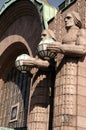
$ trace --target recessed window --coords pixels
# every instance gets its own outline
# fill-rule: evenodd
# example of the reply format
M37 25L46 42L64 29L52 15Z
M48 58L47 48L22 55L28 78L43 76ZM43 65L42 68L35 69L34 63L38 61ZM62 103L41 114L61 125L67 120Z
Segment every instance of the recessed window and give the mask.
M10 122L16 121L18 118L19 107L19 103L16 104L11 107L11 111Z

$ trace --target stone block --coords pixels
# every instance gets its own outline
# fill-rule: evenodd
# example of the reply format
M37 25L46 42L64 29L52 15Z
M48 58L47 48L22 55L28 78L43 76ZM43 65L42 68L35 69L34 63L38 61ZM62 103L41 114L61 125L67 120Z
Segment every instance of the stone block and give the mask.
M62 126L60 130L76 130L76 127L68 126Z
M86 58L85 56L84 60L82 56L81 60L78 61L78 66L81 67L86 67ZM83 61L83 62L82 63L82 61Z
M86 84L86 78L81 76L78 76L78 85L80 86L84 86L85 88Z
M76 75L77 72L77 68L76 63L68 62L65 64L64 65L61 70L61 75Z
M83 67L79 66L78 69L78 75L86 78L86 67Z
M77 130L86 130L86 128L78 127L77 126Z
M45 113L32 113L34 114L30 114L29 122L45 122L49 119L47 119L47 114Z
M60 78L56 78L55 83L55 87L59 87L60 85Z
M79 84L78 88L78 92L77 90L78 95L83 96L85 97L86 95L86 86L80 86Z
M29 113L46 113L47 112L47 108L40 106L33 106L33 108L31 112Z
M77 126L82 128L86 129L86 118L85 117L77 116Z
M28 130L46 130L47 128L47 127L46 123L41 122L37 123L39 122L32 122L34 123L29 123L28 126Z
M77 98L78 98L77 103L78 104L86 107L86 97L78 95Z
M54 111L54 117L58 116L59 114L59 107L57 106L55 106L54 109L53 113Z
M59 116L54 118L53 125L54 129L56 126L58 128L63 126L66 127L64 126L70 127L68 126L72 127L71 126L75 127L76 125L76 116L66 115L61 115ZM64 129L63 128L63 130L64 130Z
M60 127L54 127L53 130L60 130Z
M73 126L69 127L71 126L64 126L60 127L56 127L52 129L55 130L76 130L76 127L71 127Z
M61 125L61 123L59 117L57 116L58 117L54 117L53 124L54 129L56 127L62 126Z
M86 106L78 105L77 117L78 116L80 116L86 118Z

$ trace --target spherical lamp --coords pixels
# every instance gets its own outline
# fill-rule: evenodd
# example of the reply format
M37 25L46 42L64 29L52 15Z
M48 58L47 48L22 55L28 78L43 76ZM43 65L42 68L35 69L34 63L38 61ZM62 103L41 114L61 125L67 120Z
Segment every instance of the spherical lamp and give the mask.
M47 45L51 43L55 42L52 38L48 38L43 40L39 43L38 48L38 52L40 57L45 60L49 60L54 58L56 54L56 53L53 52L47 49Z
M24 60L28 60L29 57L31 57L27 54L22 54L20 55L16 58L15 65L17 68L19 70L24 73L27 73L25 72L30 71L31 68L27 65L24 64Z

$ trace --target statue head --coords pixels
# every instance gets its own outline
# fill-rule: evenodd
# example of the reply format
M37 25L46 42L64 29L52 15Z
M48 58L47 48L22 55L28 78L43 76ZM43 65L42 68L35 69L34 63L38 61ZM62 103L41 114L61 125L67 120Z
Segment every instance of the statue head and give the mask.
M41 35L41 40L44 40L48 38L53 38L51 39L56 40L55 35L53 31L49 29L45 29L45 31L44 29Z
M67 13L65 19L64 18L65 23L65 27L66 29L70 29L71 27L76 26L79 28L83 27L82 26L81 20L79 15L80 14L74 11L70 11L72 12Z

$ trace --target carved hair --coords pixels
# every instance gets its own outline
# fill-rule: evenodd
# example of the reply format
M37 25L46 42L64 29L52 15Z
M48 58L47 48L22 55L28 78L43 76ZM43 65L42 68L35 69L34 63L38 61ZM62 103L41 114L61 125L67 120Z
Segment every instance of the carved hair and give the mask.
M76 26L80 28L82 27L82 24L80 16L78 12L72 11L69 13L73 16L74 20Z

